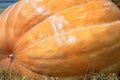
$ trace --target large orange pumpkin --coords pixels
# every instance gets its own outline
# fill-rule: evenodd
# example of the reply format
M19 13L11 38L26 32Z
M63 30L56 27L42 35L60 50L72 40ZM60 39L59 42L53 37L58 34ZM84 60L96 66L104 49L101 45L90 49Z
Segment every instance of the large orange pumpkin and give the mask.
M109 71L114 72L120 72L120 34L120 11L111 1L107 0L21 0L7 8L0 16L0 66L15 72L22 73L31 76L39 77L39 75L62 76L70 76L79 75L83 73L89 72L94 70L97 71L109 69Z

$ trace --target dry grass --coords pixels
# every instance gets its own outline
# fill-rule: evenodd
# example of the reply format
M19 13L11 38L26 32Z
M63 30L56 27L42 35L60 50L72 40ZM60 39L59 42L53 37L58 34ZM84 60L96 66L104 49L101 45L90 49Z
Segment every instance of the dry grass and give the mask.
M46 80L120 80L119 76L117 74L113 73L108 74L100 73L90 73L90 74L78 76L79 77L73 77L61 78L55 77L57 78L53 77L47 77Z
M120 8L120 0L112 0L116 5Z
M120 80L120 78L117 74L113 73L108 74L102 73L92 73L84 75L73 77L65 77L67 78L63 77L65 78L59 77L60 78L56 77L45 77L45 80ZM13 74L5 70L1 69L0 70L0 80L35 80L35 79L27 77L23 75Z
M0 68L0 80L36 80L31 78L30 78L26 76L15 74L14 74L10 72Z

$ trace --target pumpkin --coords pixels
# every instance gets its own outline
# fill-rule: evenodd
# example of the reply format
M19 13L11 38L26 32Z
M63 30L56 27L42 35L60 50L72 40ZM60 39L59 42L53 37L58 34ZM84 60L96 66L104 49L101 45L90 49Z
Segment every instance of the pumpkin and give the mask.
M73 76L82 74L87 72L94 71L106 71L107 69L111 72L120 72L120 59L119 61L120 55L120 35L119 37L120 31L120 10L111 1L107 0L21 0L16 3L8 7L0 16L0 66L4 68L14 72L21 73L39 78L41 80L44 78L39 75L60 76Z

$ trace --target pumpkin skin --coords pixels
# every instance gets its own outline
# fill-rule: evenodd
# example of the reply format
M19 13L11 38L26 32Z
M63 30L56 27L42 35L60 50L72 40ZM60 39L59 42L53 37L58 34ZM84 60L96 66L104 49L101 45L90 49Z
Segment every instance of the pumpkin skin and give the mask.
M96 71L104 70L108 69L112 72L120 72L120 60L119 62L120 54L120 35L119 37L120 31L120 11L111 1L107 0L70 0L26 0L22 0L7 8L0 16L0 57L1 55L0 62L0 66L15 72L22 73L27 75L36 77L42 80L42 78L39 74L43 75L58 76L73 76L78 75L95 70Z

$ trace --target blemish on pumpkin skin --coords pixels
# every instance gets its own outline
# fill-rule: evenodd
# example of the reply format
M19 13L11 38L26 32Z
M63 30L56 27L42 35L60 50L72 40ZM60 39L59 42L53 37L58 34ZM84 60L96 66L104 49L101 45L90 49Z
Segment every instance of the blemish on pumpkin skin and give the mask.
M63 27L65 27L63 26L68 24L69 23L65 20L64 16L53 16L50 18L50 22L54 32L54 36L55 36L59 36L61 33L64 33ZM60 38L58 37L57 40L58 44L61 45L62 45L62 42Z
M68 39L69 43L74 43L76 40L77 39L73 36L69 36L69 41Z
M64 32L63 29L64 25L67 25L68 23L64 18L64 16L53 16L50 18L50 22L54 32L55 37L56 36L60 35L59 34Z

